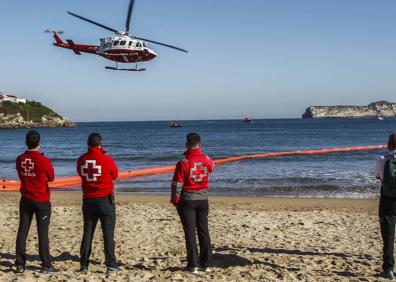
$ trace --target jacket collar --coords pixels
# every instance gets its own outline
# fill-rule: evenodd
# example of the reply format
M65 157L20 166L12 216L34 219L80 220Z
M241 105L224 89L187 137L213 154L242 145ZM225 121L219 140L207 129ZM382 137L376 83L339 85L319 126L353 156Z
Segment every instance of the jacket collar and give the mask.
M89 153L98 154L105 154L106 152L103 148L97 147L88 147L88 151Z
M26 149L25 154L37 154L42 155L44 154L39 151L33 150L27 150Z
M185 156L190 155L200 154L201 153L201 149L199 146L199 148L188 150L184 152L184 154Z

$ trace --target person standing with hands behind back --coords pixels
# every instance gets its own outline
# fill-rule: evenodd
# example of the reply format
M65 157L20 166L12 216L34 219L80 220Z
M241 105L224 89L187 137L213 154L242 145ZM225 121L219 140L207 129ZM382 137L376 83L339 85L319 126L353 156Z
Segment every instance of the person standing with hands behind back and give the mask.
M383 268L382 276L391 280L394 278L394 274L393 270L395 262L394 257L394 243L395 235L396 213L396 133L394 133L389 136L388 143L388 152L377 161L376 166L376 178L382 181L381 189L381 193L379 207L380 228L383 241L383 259L382 270Z
M214 163L212 159L201 152L201 139L198 133L191 133L187 135L185 158L177 163L172 183L171 201L176 207L182 223L185 235L188 262L187 266L188 270L194 274L198 274L199 266L206 272L210 272L211 260L212 253L210 237L208 227L208 214L209 210L208 197L208 190L209 174L214 171ZM196 229L198 234L200 253L198 258L198 253L196 239Z
M42 264L41 274L52 274L58 271L53 268L49 248L49 241L48 234L51 215L50 190L48 183L54 180L54 169L50 160L40 152L40 135L36 130L31 130L26 135L26 143L28 150L16 159L16 169L21 182L21 189L20 187L21 196L19 208L19 225L16 243L16 259L15 263L16 267L15 273L22 273L25 271L26 257L26 242L33 215L36 217L39 246L39 253Z
M84 230L80 252L80 273L88 273L89 258L92 250L92 241L98 220L100 220L102 229L104 243L105 263L107 267L106 273L111 273L120 271L116 260L114 234L116 218L116 212L114 196L114 185L113 180L118 179L118 169L113 159L109 156L105 155L106 151L102 147L103 143L102 138L98 133L93 133L89 135L87 143L88 147L88 152L79 157L77 164L77 171L82 180L83 202L82 210L83 212Z

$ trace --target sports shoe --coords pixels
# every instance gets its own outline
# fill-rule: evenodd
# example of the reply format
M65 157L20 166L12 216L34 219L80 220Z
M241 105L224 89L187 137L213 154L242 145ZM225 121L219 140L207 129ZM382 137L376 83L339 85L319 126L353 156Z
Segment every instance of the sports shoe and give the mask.
M204 272L208 273L212 272L212 269L209 267L205 267L201 270Z
M59 272L59 270L54 268L55 267L50 266L52 267L43 267L40 272L42 274L51 275L55 274Z
M81 267L78 272L82 274L87 274L88 272L88 267L84 266L81 266Z
M115 273L120 271L122 270L118 267L107 267L106 274L107 274Z
M392 280L394 279L394 273L392 268L388 268L384 270L381 274L381 276L387 279Z
M199 268L197 267L189 267L188 270L191 274L196 274L194 275L199 274Z
M14 271L14 273L21 274L25 272L25 266L21 265L18 265Z

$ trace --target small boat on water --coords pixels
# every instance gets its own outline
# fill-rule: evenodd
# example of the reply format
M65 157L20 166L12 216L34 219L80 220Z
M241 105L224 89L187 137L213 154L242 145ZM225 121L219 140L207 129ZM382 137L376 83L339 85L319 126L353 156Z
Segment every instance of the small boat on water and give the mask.
M179 123L174 121L172 123L171 121L170 127L173 128L180 128L183 126Z
M376 118L376 120L384 120L384 117L381 115L377 115Z
M251 118L248 116L246 116L243 121L243 122L247 123L251 123L253 121L252 118Z

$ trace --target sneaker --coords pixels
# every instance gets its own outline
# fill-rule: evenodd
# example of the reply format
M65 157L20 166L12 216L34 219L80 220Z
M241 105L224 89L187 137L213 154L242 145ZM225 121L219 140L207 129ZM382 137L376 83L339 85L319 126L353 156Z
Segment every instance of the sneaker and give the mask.
M54 268L55 267L50 266L52 267L43 267L40 272L42 274L50 275L55 274L59 272L59 270Z
M212 272L212 269L209 267L205 267L201 270L204 272L208 273Z
M82 274L87 274L88 272L88 267L86 266L81 266L81 267L78 272Z
M106 274L116 273L122 270L118 267L107 267Z
M14 273L21 274L25 272L25 266L21 265L18 265L14 271Z
M191 274L196 274L194 275L199 274L199 268L197 267L189 267L188 270Z
M385 270L381 273L381 276L387 279L392 280L394 279L394 273L392 268L389 268Z

